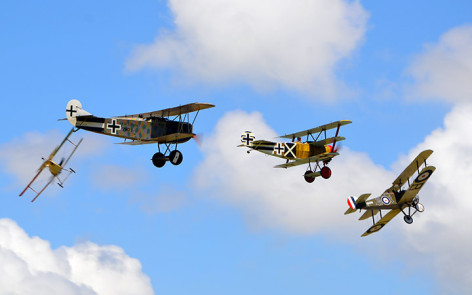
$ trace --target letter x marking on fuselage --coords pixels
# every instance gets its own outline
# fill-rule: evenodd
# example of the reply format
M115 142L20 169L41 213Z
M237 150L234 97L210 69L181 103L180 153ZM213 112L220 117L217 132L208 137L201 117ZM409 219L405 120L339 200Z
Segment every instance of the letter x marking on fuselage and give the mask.
M70 113L70 117L73 117L73 113L76 113L77 111L78 110L74 110L72 103L70 106L70 109L65 109L67 110L65 111Z
M114 118L112 121L112 124L107 124L107 129L110 129L112 134L116 134L116 130L121 130L121 125L117 124L116 125L116 121Z
M291 157L296 158L294 151L293 151L296 146L296 144L294 143L285 143L286 151L284 155L286 157Z

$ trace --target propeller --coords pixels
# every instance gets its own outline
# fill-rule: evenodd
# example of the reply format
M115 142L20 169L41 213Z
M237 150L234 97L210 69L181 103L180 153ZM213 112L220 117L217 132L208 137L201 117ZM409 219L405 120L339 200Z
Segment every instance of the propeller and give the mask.
M199 147L201 147L201 146L203 139L203 134L194 134L192 138L194 139Z
M342 144L334 145L334 144L332 145L328 145L330 149L330 152L334 152L334 153L339 151L342 150L343 147Z

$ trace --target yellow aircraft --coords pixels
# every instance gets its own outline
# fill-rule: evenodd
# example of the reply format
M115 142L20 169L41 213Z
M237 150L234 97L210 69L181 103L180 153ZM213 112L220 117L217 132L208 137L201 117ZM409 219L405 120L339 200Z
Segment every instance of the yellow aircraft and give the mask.
M62 188L65 181L66 181L70 174L75 172L72 168L66 169L64 167L68 162L78 147L81 143L83 139L80 139L78 143L76 144L69 140L69 138L72 133L74 129L73 127L64 139L59 146L54 149L54 150L47 159L42 158L43 162L39 169L38 169L37 173L24 190L20 193L20 197L29 189L36 193L36 195L31 202L34 202L45 189L56 179L58 180L58 185ZM32 186L35 181L45 168L48 168L51 174L51 176L48 181L46 185L40 190L35 190ZM56 163L53 159L66 142L71 143L74 147L74 148L67 158L68 159L62 158L60 162ZM62 179L58 176L64 171L68 172L67 176Z
M411 224L413 220L412 216L417 212L424 212L424 206L419 201L418 193L435 170L435 166L427 166L426 159L434 152L431 150L425 150L418 155L413 161L397 178L392 184L381 196L374 199L367 200L371 194L364 194L355 200L351 195L347 201L350 208L343 214L350 214L360 210L367 210L358 220L364 220L372 216L373 224L362 236L363 237L380 230L401 211L404 215L404 220L407 224ZM417 170L418 176L410 183L410 178L414 175ZM380 219L376 223L374 216L380 212ZM390 210L386 215L382 216L382 210ZM407 189L401 189L405 184L409 185ZM424 167L420 172L420 168L424 163ZM408 213L404 212L408 207ZM414 212L410 212L413 207Z
M338 135L340 127L352 123L350 120L341 120L300 132L279 136L279 138L283 138L292 139L292 142L275 142L263 140L255 140L254 134L248 130L241 135L241 140L242 144L237 147L246 147L251 148L247 152L254 150L273 156L286 159L286 163L274 166L274 168L285 168L297 166L303 164L308 164L307 170L303 176L308 183L312 183L316 177L320 176L327 180L331 175L331 170L327 165L335 156L339 155L335 146L337 142L346 139ZM337 129L334 137L327 138L326 130ZM301 137L306 136L306 141L301 143ZM320 166L320 161L324 165Z

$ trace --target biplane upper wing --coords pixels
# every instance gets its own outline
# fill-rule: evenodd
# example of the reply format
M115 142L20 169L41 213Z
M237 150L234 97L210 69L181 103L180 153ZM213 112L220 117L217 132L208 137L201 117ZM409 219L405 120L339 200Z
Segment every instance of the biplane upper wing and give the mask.
M338 121L327 124L317 127L303 131L295 133L283 135L284 136L279 136L279 138L285 138L292 139L294 138L306 136L312 134L319 133L319 132L328 130L336 128L339 126L347 125L353 122L349 120L341 120L339 121Z
M376 232L383 228L389 221L393 219L396 215L400 213L402 211L399 209L394 209L390 211L378 221L373 225L363 234L362 233L362 237L369 235L372 233Z
M415 179L408 189L403 195L399 201L399 203L407 203L412 201L417 195L419 191L427 181L436 168L433 166L425 166L421 171Z
M82 143L83 139L82 137L76 145L74 144L75 146L73 150L69 155L67 159L66 159L62 165L63 168L67 163L68 163L72 156L75 152L81 143Z
M405 184L408 180L419 168L433 152L432 150L424 150L414 159L395 180L390 188L385 191L387 192L391 192L395 190L395 186L398 186L399 188Z
M117 117L121 118L141 118L145 119L155 117L165 117L176 116L197 111L214 107L215 105L207 103L193 103L175 107L156 111L150 112L131 115L119 116Z
M274 166L274 168L285 168L292 167L312 162L310 163L321 161L325 161L330 159L340 154L336 152L331 152L333 153L326 153L313 156L308 158L302 159L298 159L287 163L281 164Z

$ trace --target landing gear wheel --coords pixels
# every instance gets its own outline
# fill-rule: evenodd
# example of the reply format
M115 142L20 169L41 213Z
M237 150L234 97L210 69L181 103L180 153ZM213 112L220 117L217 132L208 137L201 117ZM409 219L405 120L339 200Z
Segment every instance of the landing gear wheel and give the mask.
M306 182L310 183L314 182L315 178L316 177L310 176L306 176L313 173L311 170L307 170L304 175L304 178Z
M330 168L326 166L324 166L321 170L320 172L322 177L325 179L331 178L330 177L332 173Z
M404 217L404 221L408 224L412 224L413 222L413 218L409 215L405 215Z
M178 165L182 162L183 158L183 156L181 152L177 150L173 150L169 155L169 161L174 165Z
M161 168L162 167L165 165L166 161L163 154L159 152L157 153L155 153L152 158L152 161L155 167Z
M415 208L418 212L422 212L424 211L424 207L421 203L417 203L415 206Z

